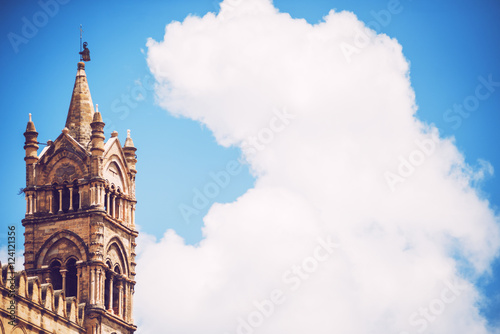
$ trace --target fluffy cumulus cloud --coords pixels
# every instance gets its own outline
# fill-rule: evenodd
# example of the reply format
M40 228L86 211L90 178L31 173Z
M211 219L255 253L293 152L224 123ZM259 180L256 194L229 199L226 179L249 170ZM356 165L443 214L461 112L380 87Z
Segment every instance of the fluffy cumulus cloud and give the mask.
M499 219L474 187L480 177L492 172L489 164L482 161L478 170L467 165L451 138L442 138L435 127L422 123L415 117L416 107L409 74L409 64L396 40L368 29L352 12L331 12L315 25L280 12L267 0L225 0L220 11L167 24L164 41L148 41L148 64L157 81L158 102L171 113L201 122L212 131L220 145L242 147L242 159L249 165L256 178L255 186L232 203L213 205L204 219L203 239L197 246L187 245L174 231L168 230L160 241L142 237L135 311L141 333L269 334L338 333L493 333L477 308L485 300L473 283L482 275L488 275L489 265L499 250Z

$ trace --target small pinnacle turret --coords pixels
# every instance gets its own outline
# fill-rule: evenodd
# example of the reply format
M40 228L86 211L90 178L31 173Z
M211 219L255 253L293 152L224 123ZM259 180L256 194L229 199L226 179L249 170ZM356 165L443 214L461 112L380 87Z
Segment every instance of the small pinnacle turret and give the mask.
M135 148L134 144L130 135L130 130L127 130L127 136L123 149L126 159L127 162L132 173L137 173L136 167L135 165L137 162L136 155L135 153L137 149Z
M32 120L32 115L33 114L29 113L29 120L27 124L27 128L26 131L36 132L36 129L34 124Z
M100 172L102 168L102 158L104 154L104 142L105 138L104 133L104 128L105 124L102 119L101 114L98 109L98 105L96 103L96 112L94 113L92 122L90 125L92 130L91 141L91 147L90 149L92 157L91 162L91 175L95 177L96 176L101 176Z
M92 123L94 114L94 109L85 71L85 63L79 61L78 68L73 91L65 126L69 129L69 134L78 142L85 147L87 146L91 138L91 128L90 124Z
M133 141L130 134L131 134L131 132L129 128L127 131L127 136L124 146L126 148L135 148Z
M91 152L93 156L102 156L104 151L104 142L105 138L104 133L104 129L105 123L103 122L101 114L98 109L98 105L96 103L96 111L94 114L92 122L90 125L92 129L92 137L91 135L92 145Z
M37 151L39 147L37 139L38 133L32 120L31 112L29 115L29 120L27 124L26 130L24 134L25 138L25 143L24 147L25 151L25 157L24 159L26 163L27 172L27 176L26 180L27 182L27 186L30 186L34 184L34 179L33 172L34 164L38 162L38 158Z

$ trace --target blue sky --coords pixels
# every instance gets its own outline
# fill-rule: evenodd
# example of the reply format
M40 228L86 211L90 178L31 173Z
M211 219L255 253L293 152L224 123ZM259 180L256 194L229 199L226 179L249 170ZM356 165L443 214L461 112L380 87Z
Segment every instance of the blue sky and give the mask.
M187 15L201 16L219 10L218 1L123 1L81 2L73 1L48 7L42 5L53 1L2 1L0 10L1 56L2 121L0 126L4 161L0 168L2 190L0 197L4 210L3 224L17 224L20 230L25 206L23 195L16 195L25 182L23 155L24 132L29 113L32 113L41 143L56 138L64 126L79 58L79 25L83 23L84 41L88 42L92 61L85 66L93 101L98 104L106 124L105 133L108 139L111 131L116 130L123 144L127 129L131 129L138 156L137 196L139 203L136 217L142 231L161 238L167 229L173 229L190 244L198 244L202 238L203 218L213 202L231 202L253 187L255 181L246 166L206 205L187 219L181 214L180 205L192 205L193 195L212 179L209 173L224 170L228 161L238 161L240 148L219 146L208 127L188 119L173 117L157 105L152 87L153 77L146 63L147 38L162 41L167 23L184 20ZM381 28L376 31L396 39L403 46L403 53L410 64L410 77L418 108L417 115L422 121L435 124L443 137L455 137L457 147L464 155L467 163L477 169L481 160L488 161L496 171L477 185L482 197L488 200L492 209L498 214L500 203L500 157L498 153L500 114L500 84L493 85L491 93L465 117L446 111L476 95L476 87L485 79L500 83L500 45L498 35L500 28L500 2L496 0L472 1L422 1L400 0L398 12L387 15L391 1L277 1L273 4L282 12L288 12L294 18L303 18L312 24L319 22L331 9L353 11L361 21L375 23ZM482 311L492 323L497 323L500 316L500 260L493 267L493 281L481 279L481 288L492 297L489 305L484 305ZM14 35L23 39L20 43L13 41ZM29 26L34 22L38 24L34 32Z

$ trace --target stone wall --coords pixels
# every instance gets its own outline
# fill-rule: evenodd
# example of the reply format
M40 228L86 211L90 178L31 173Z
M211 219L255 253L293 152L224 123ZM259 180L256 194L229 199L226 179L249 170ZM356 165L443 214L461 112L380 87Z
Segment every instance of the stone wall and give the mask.
M32 334L51 333L80 334L87 333L83 326L85 304L77 305L76 298L72 297L66 298L61 290L54 291L50 283L42 284L37 277L28 277L25 271L17 272L12 272L8 266L3 264L0 277L0 333L3 334Z

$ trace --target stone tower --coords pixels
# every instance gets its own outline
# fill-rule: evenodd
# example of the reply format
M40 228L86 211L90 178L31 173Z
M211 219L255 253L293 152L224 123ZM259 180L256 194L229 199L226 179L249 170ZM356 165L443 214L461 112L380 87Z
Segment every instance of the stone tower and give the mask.
M47 146L38 154L37 132L30 115L25 134L26 187L24 191L27 203L26 215L22 222L25 229L25 268L28 276L37 276L42 283L51 283L54 290L62 290L66 298L74 296L84 313L84 327L89 334L119 333L132 333L137 329L132 320L133 298L135 279L135 240L138 235L135 225L135 209L137 201L135 197L136 151L129 130L123 148L120 143L117 132L113 132L110 139L105 143L104 126L100 112L94 109L85 72L85 63L79 62L76 78L65 126L56 140L47 142Z

